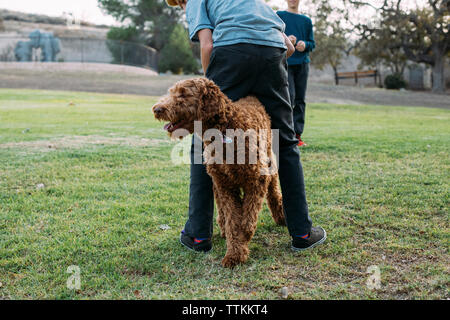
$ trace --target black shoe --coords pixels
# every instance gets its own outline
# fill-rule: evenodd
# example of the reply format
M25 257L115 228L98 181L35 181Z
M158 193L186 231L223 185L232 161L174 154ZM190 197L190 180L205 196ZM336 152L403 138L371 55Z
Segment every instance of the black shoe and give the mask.
M300 237L293 237L292 244L292 250L297 251L302 251L307 249L312 248L322 243L326 240L327 236L326 231L321 227L312 227L308 238L304 239Z
M180 243L189 249L194 251L203 252L207 252L211 250L212 248L212 244L211 239L199 240L195 238L193 238L185 234L183 229L181 233L180 238Z

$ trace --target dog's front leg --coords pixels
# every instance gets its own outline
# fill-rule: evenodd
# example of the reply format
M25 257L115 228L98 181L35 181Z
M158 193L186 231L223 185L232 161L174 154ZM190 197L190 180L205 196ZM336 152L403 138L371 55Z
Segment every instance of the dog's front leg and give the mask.
M231 216L226 218L227 253L221 263L226 267L233 267L238 264L243 263L248 259L249 253L248 245L255 232L257 223L257 218L262 206L266 192L266 186L261 186L258 188L251 187L244 190L244 195L241 210L231 211L226 211L226 214Z
M239 187L231 185L225 184L222 179L221 183L214 184L215 186L216 197L221 199L216 203L220 208L220 218L223 222L227 246L227 252L222 262L222 266L231 268L246 261L249 252L245 242L247 237L243 234L244 230L240 226L243 211L242 200L239 194L236 190L239 190Z

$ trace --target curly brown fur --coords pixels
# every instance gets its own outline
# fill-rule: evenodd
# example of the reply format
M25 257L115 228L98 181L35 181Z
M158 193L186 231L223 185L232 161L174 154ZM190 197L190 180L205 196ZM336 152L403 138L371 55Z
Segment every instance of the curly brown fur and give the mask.
M285 225L281 195L278 185L278 174L262 175L261 170L268 167L274 160L271 148L271 126L270 119L261 103L254 96L249 96L234 102L227 98L212 81L202 78L197 78L177 82L169 91L169 95L162 98L153 108L156 119L170 122L165 127L171 136L177 129L184 128L190 133L194 133L194 121L202 121L202 138L206 130L214 128L225 134L227 129L242 129L244 133L249 130L253 130L258 133L266 130L263 153L258 151L258 145L249 139L245 139L245 163L241 164L227 163L225 159L223 164L209 162L211 155L205 151L212 142L204 139L205 149L204 156L208 174L212 177L214 194L218 210L217 221L221 230L221 235L226 237L227 247L227 252L221 264L226 267L232 267L247 260L249 253L248 245L256 230L257 218L266 197L270 209L275 222L280 225ZM250 150L258 152L257 162L252 164L247 156ZM233 142L236 162L237 156L237 137Z

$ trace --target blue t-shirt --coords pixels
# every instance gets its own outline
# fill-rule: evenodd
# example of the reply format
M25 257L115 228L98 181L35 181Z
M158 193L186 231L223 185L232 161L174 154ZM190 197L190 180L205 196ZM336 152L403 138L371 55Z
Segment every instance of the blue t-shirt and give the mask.
M282 48L286 48L282 33L285 27L283 22L269 6L261 0L188 0L186 8L186 16L188 24L190 40L194 41L198 41L197 32L202 29L209 29L213 30L213 46L222 46L240 43L248 43Z
M296 65L310 62L309 52L313 51L315 47L315 43L313 33L313 27L312 22L310 18L304 15L292 13L287 11L278 11L277 13L284 22L286 26L285 32L287 36L294 35L297 39L297 41L301 40L305 42L305 50L301 52L297 50L295 52L288 60L288 65Z

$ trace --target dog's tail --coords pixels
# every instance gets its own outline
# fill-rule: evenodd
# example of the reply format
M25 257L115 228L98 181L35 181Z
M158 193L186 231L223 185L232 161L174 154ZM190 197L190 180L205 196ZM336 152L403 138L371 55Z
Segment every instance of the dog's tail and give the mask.
M285 220L282 202L282 196L279 188L278 181L278 174L271 175L271 180L268 187L267 200L268 206L272 214L274 221L279 225L286 225Z

